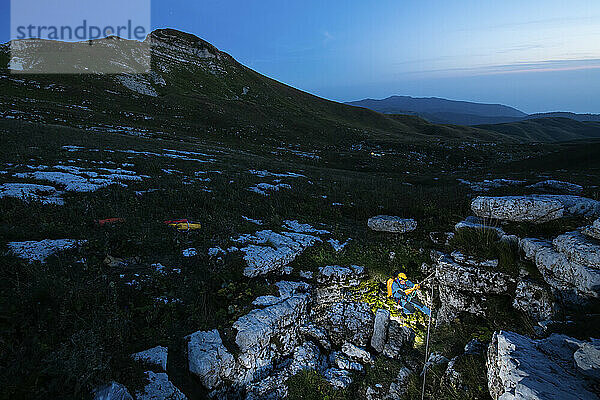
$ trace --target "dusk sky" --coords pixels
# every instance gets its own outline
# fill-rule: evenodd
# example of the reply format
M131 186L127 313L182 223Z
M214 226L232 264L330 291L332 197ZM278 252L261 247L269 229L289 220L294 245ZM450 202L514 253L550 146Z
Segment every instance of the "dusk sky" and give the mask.
M177 1L157 0L152 2L152 27L170 27L193 33L229 53L242 63L272 78L323 97L340 101L386 97L392 95L433 96L454 99L508 104L526 112L561 111L600 113L600 0L470 1L424 0L418 1L382 0L375 2L351 0L340 1L306 0L293 2L277 0L243 1L214 0L208 1ZM8 0L0 0L0 11L6 20L0 33L3 43L9 39Z

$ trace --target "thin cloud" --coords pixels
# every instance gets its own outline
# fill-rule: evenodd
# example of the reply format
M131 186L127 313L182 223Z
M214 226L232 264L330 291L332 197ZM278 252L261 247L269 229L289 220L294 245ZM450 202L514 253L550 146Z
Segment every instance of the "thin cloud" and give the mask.
M600 59L570 59L566 60L545 60L533 62L519 62L510 64L490 65L468 67L413 71L414 74L433 75L463 76L468 75L472 76L514 74L542 72L552 72L600 69Z

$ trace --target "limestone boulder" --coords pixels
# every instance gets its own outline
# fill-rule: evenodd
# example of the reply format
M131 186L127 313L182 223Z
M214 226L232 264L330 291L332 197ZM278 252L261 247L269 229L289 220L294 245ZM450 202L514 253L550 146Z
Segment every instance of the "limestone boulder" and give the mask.
M368 220L368 227L372 230L380 232L399 233L407 233L416 230L417 226L417 222L413 219L409 219L393 216L380 215L373 217Z
M553 335L546 339L536 340L511 332L499 331L494 334L487 353L487 364L488 386L491 397L495 400L501 399L528 400L597 400L598 396L594 392L589 381L576 369L575 354L587 343L562 335ZM592 368L597 368L599 359L595 358L592 362Z

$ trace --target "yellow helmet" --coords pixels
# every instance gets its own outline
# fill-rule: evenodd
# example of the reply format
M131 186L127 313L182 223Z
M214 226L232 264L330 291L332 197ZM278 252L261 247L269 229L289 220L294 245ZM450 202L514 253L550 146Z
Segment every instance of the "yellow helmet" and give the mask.
M398 278L402 279L400 280L405 280L407 279L407 275L404 273L399 273L398 276Z

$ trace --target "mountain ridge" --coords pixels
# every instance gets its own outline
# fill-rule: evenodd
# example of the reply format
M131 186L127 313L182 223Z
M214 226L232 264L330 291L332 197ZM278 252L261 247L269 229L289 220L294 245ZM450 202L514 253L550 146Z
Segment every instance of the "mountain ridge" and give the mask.
M126 73L105 75L84 69L85 59L73 65L79 73L66 75L14 74L8 67L14 63L6 43L0 50L0 118L72 127L95 131L170 138L191 137L215 141L249 141L279 146L283 143L350 148L360 142L389 143L440 140L504 142L536 141L535 136L527 135L522 138L499 130L476 127L433 124L420 116L391 115L324 99L269 78L239 63L235 58L195 35L168 28L153 31L140 46L150 45L151 61L149 74ZM37 63L45 53L38 51L41 42L54 50L80 44L20 40L19 44L26 50L22 62ZM114 58L103 59L103 66L120 65L138 62L139 48L129 46L114 53ZM521 115L521 111L500 105L472 105L477 113L492 107L510 115ZM98 39L97 44L112 47L127 40ZM554 135L539 135L543 139Z
M580 114L561 111L542 113L527 114L513 107L501 104L472 102L459 100L452 100L436 97L391 96L381 100L369 99L347 102L346 104L370 109L387 114L400 114L417 115L432 123L445 124L453 124L473 126L485 124L493 124L517 122L531 119L561 117L581 122L590 121L600 121L600 114Z
M299 90L265 76L239 63L233 57L194 35L171 29L159 29L149 34L143 45L150 44L151 64L149 74L120 74L106 75L90 73L63 75L13 75L7 66L12 62L6 45L0 52L0 102L6 111L0 113L0 117L42 123L56 124L103 131L129 131L141 134L155 134L192 136L223 140L247 140L268 142L276 144L282 141L293 141L299 143L309 140L323 144L350 145L363 140L377 140L408 141L430 139L430 135L421 133L427 122L417 122L412 118L399 118L327 100ZM512 138L474 128L456 127L427 127L429 131L437 131L439 139L461 139L511 142ZM106 65L127 63L139 53L129 50L116 53L115 59L102 60ZM28 56L34 64L43 52L36 51L40 41L20 41L26 45L30 42L33 49ZM49 46L76 46L68 43L53 43Z

